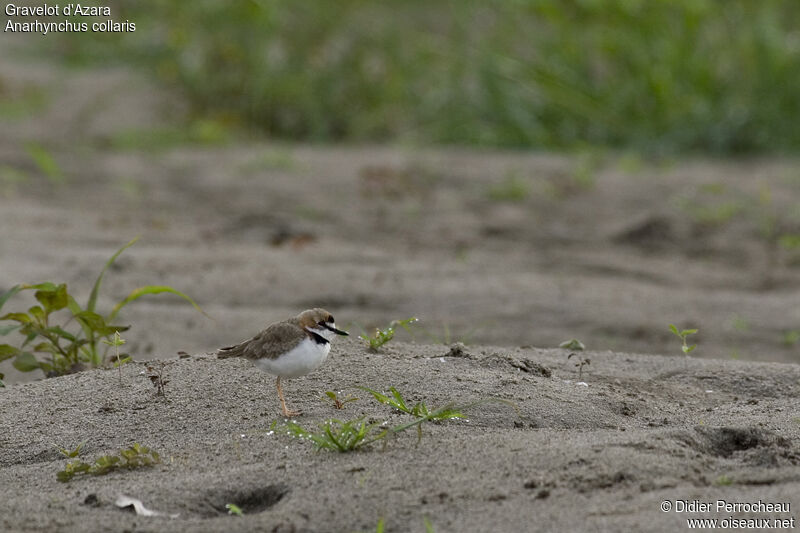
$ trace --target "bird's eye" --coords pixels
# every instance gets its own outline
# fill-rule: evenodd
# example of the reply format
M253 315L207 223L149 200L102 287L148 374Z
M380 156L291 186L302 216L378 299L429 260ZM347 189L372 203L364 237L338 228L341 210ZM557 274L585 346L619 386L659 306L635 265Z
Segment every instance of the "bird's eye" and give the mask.
M329 315L326 322L333 323L335 322L333 316L331 315Z

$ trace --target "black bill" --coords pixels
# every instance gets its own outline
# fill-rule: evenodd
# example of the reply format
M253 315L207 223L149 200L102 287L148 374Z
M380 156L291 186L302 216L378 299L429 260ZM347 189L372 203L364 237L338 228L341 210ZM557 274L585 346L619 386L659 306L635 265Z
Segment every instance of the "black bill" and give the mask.
M349 336L349 333L338 329L327 324L328 323L323 323L322 326L327 329L339 335L345 336Z

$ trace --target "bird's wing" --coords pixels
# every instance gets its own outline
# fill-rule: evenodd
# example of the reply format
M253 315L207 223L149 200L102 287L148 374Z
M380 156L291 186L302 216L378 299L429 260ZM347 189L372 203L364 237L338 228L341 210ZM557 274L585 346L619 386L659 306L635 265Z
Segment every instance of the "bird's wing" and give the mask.
M296 346L298 342L308 335L300 326L286 322L280 322L269 326L253 338L237 346L240 356L250 359L274 359L290 350Z

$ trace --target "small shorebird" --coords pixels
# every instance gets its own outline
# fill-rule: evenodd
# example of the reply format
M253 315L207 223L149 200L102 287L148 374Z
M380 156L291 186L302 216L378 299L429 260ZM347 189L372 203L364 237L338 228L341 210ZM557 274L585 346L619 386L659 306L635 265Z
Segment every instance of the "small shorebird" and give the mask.
M330 350L330 342L335 334L347 336L347 332L337 329L332 315L324 309L316 308L304 311L295 317L272 324L251 339L236 345L219 349L217 353L218 358L243 357L252 360L259 369L277 376L276 384L282 408L283 414L288 417L300 415L302 411L294 411L287 409L281 386L281 377L290 378L306 375L324 362Z

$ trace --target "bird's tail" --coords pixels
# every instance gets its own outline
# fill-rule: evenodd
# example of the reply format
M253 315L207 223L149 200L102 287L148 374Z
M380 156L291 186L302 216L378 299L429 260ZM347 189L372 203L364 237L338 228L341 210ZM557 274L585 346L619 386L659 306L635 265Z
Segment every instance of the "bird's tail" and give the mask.
M218 349L216 353L218 359L221 359L234 357L238 357L242 356L242 352L243 344L239 344L233 346L225 347Z

